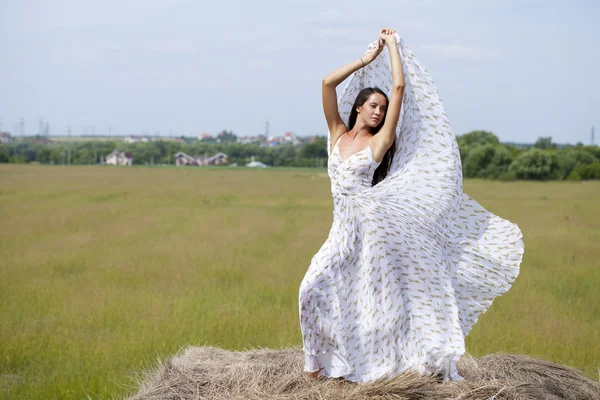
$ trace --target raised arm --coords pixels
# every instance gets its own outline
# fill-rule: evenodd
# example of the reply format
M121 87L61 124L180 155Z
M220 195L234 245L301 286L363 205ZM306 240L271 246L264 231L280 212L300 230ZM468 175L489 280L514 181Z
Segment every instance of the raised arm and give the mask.
M379 37L384 40L389 52L392 70L392 77L393 83L390 95L390 99L384 124L377 135L377 145L384 149L383 154L390 147L395 139L395 133L400 114L405 84L405 79L402 65L394 30L390 29L382 29Z
M355 71L363 67L372 61L380 54L383 49L383 40L379 40L377 50L368 52L360 58L328 74L322 81L322 95L323 107L328 127L331 137L331 143L333 144L341 134L347 130L345 123L340 117L337 102L337 98L336 87Z

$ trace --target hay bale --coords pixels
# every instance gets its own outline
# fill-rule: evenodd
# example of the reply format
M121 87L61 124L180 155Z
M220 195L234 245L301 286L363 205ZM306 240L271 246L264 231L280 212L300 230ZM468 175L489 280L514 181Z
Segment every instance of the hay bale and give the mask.
M489 355L476 360L465 354L458 364L459 373L466 379L458 382L443 382L437 377L406 373L387 380L358 384L339 379L309 379L303 372L304 355L301 348L295 347L280 350L266 349L255 349L244 351L230 351L208 346L200 347L188 346L155 370L143 372L138 382L138 391L129 400L245 399L293 400L304 399L327 400L392 399L396 400L421 399L459 399L463 400L480 399L498 400L505 399L535 399L600 400L600 384L584 376L575 369L522 355L506 354Z

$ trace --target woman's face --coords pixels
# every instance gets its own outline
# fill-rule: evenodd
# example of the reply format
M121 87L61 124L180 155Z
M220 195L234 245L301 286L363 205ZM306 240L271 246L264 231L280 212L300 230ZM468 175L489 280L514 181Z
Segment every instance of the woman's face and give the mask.
M376 92L372 93L364 104L358 108L358 115L364 120L366 124L372 128L376 127L380 124L384 117L387 109L387 105L386 98L381 94Z

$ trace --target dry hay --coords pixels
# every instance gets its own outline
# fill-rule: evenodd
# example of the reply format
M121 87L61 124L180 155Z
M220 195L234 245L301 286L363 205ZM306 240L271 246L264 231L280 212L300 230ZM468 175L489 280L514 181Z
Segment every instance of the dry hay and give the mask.
M143 372L138 383L138 392L128 399L132 400L177 399L261 399L280 400L303 399L327 400L390 399L460 399L464 400L479 399L499 400L504 399L580 399L593 400L600 399L600 384L584 376L576 369L521 355L505 354L494 354L477 359L464 355L458 365L459 372L466 380L458 382L442 382L439 378L411 373L402 374L386 381L358 384L339 379L309 379L303 372L304 355L301 348L296 347L279 350L265 349L254 349L246 351L229 351L214 347L188 347L162 365L155 372Z

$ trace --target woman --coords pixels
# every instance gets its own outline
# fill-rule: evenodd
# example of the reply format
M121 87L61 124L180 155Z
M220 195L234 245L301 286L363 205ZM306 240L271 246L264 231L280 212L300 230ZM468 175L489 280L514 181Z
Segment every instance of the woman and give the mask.
M395 31L391 29L382 29L375 51L369 51L361 58L333 72L324 78L322 86L323 100L323 107L330 134L330 142L337 143L340 139L339 148L340 158L347 159L367 147L371 150L374 160L380 163L377 181L385 177L393 151L392 146L395 141L395 130L399 118L404 88L404 77L399 52L396 44ZM336 87L352 73L370 63L381 53L385 44L390 50L390 59L392 67L393 87L389 104L387 95L378 88L364 88L355 99L347 127L338 113ZM385 154L387 162L382 162Z
M328 140L328 168L334 204L333 223L327 239L313 258L300 286L299 303L305 365L308 376L342 377L350 381L365 382L411 370L429 374L441 374L445 380L461 380L455 364L464 352L464 339L481 313L487 309L493 300L508 289L518 274L524 248L521 232L517 225L490 213L462 191L462 172L457 143L431 77L392 29L383 29L377 42L371 45L363 57L329 74L323 81L323 106L330 133ZM349 76L349 82L337 100L335 87ZM379 56L386 48L390 57ZM390 92L389 102L384 92Z

